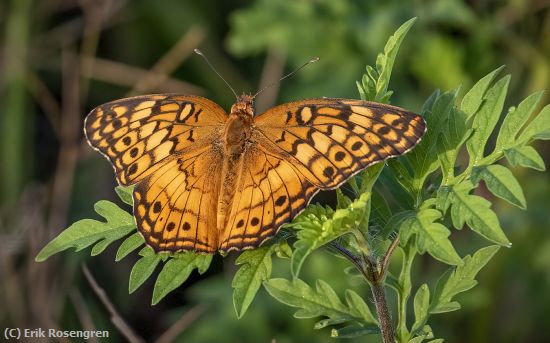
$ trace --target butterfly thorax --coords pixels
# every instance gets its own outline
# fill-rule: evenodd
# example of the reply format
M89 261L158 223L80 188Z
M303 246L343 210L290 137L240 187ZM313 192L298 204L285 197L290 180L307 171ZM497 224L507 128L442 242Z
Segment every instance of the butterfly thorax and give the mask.
M237 102L232 106L230 114L225 127L224 136L225 149L226 155L240 155L244 150L244 146L249 139L251 134L251 127L253 112L253 101L251 96L243 94L237 98Z
M224 135L224 148L225 152L222 170L222 181L219 194L217 210L217 224L219 232L225 228L228 214L232 205L236 187L238 180L238 176L242 174L242 157L251 136L251 126L253 119L253 100L251 96L247 95L243 95L237 98L237 102L232 106L230 114L225 126Z

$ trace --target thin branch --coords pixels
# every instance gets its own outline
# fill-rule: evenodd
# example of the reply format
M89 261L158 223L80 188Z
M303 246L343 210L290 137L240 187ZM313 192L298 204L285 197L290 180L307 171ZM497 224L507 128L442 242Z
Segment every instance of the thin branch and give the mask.
M338 243L338 242L333 241L329 244L337 250L345 257L356 266L358 270L362 272L364 271L363 264L362 260L351 252Z
M258 89L260 90L267 86L271 83L281 78L284 72L284 68L286 60L286 53L280 49L271 48L268 51L264 67L262 71L260 82ZM258 97L256 101L256 108L259 114L260 113L273 106L275 103L280 86L280 82L266 89Z
M96 55L99 42L103 19L107 17L105 14L110 12L112 1L110 0L95 1L87 0L80 0L79 2L84 14L84 30L82 42L80 46L80 66L82 75L89 75L93 74L93 59L84 59L84 57L92 57ZM89 87L90 79L89 77L82 77L80 81L80 94L84 104L87 97Z
M59 152L59 157L54 178L51 206L49 212L48 229L50 233L57 232L63 228L65 224L73 183L74 174L78 157L78 141L81 129L80 119L79 64L74 54L68 52L64 50L62 55L63 73L63 90L62 117L60 131L60 137L61 146Z
M398 235L397 238L393 240L385 254L381 264L380 273L380 277L384 278L389 264L390 259L393 253L398 245L400 240L399 236Z
M95 57L93 62L94 64L94 69L93 74L87 74L83 76L121 86L132 87L141 79L145 78L149 73L154 75L150 77L158 78L166 77L162 84L149 90L154 91L173 92L185 94L204 94L204 90L198 86L172 78L167 78L166 75L158 75L145 69L140 68L113 61ZM85 61L88 57L84 57Z
M198 26L194 26L186 32L174 46L167 52L154 64L149 73L143 74L141 78L137 81L132 89L128 94L128 96L144 93L156 88L165 82L173 71L179 67L182 63L204 39L205 35L204 30Z
M159 343L168 343L172 342L193 322L197 319L205 312L206 308L204 305L197 305L184 313L184 314L154 342Z
M94 324L89 310L85 302L82 297L81 293L76 289L70 290L69 296L78 316L84 330L91 331L95 331L96 329ZM98 338L93 336L89 338L89 342L94 343L99 343Z
M137 335L125 321L123 320L103 289L99 286L86 266L87 265L82 265L82 270L88 282L93 290L107 310L109 312L111 321L115 326L127 340L131 343L145 343L144 339Z
M60 132L61 120L61 106L53 94L46 85L36 74L29 70L26 72L26 82L29 92L40 106L49 122L57 137L59 138L61 134Z

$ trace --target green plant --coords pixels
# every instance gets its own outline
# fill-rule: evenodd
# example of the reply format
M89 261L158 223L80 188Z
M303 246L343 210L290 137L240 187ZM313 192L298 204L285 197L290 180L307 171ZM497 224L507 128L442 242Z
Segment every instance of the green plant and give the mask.
M477 285L476 276L502 246L510 246L489 200L475 193L482 181L493 195L523 209L526 203L521 186L508 167L498 163L504 159L511 165L546 170L542 158L530 144L535 139L550 139L550 105L535 114L542 92L533 94L502 115L510 76L494 81L502 68L498 68L476 83L457 105L458 90L444 93L436 91L426 101L421 111L428 125L428 132L418 146L405 156L369 168L348 182L353 196L337 191L338 202L337 209L319 205L311 205L271 241L259 248L243 252L235 263L240 266L232 281L234 307L239 318L244 315L262 284L273 298L296 309L295 318L323 318L315 324L315 329L332 327L331 336L341 338L372 334L382 334L384 342L438 342L429 324L432 315L458 310L460 305L455 296ZM96 204L96 211L108 221L104 222L88 219L76 222L48 244L35 259L41 261L58 252L74 246L77 251L93 245L91 253L97 255L113 242L125 237L117 252L117 261L144 245L143 238L136 232L132 216L111 202L101 201ZM129 291L133 292L162 264L153 292L152 303L156 304L167 294L182 284L195 268L201 273L208 269L212 256L190 253L156 254L147 246L139 252L140 257L130 274ZM314 288L299 278L306 257L320 249L348 259L354 267L345 271L363 279L370 287L374 297L376 316L367 302L352 290L346 290L342 299L325 280L317 280ZM387 103L393 93L387 88L399 46L415 20L408 20L388 41L374 67L368 66L366 73L357 85L362 99ZM424 253L449 266L434 286L413 280L412 265ZM495 245L489 245L463 257L456 251L450 238L452 227L458 230L467 227ZM273 255L289 262L290 278L271 278ZM117 187L116 192L125 203L132 205L131 190ZM386 297L386 286L390 287L397 297L396 308L390 309ZM393 261L395 269L389 267L394 251L398 251L402 261ZM494 130L501 118L500 130ZM410 308L415 316L408 319ZM494 144L490 143L493 135L497 138Z

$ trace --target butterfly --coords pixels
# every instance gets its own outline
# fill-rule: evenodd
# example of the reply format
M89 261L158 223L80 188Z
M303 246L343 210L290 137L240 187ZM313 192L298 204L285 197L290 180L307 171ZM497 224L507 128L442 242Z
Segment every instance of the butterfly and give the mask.
M138 229L148 245L158 252L192 251L206 253L237 251L256 247L276 234L282 226L303 211L317 191L337 188L354 175L375 163L406 153L418 143L426 130L426 124L421 116L394 106L366 101L335 98L321 98L297 101L276 106L259 115L254 114L254 97L247 95L238 96L229 113L212 101L200 96L168 94L158 94L133 97L110 102L93 109L86 118L84 131L89 144L104 155L113 166L118 183L123 186L133 185L133 212Z

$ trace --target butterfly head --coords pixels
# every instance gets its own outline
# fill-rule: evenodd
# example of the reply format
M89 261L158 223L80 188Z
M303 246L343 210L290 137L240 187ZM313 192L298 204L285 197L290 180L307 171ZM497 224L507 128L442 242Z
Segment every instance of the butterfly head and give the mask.
M252 117L254 113L254 97L250 95L246 94L241 94L243 95L238 96L235 104L231 108L231 113L243 117Z

